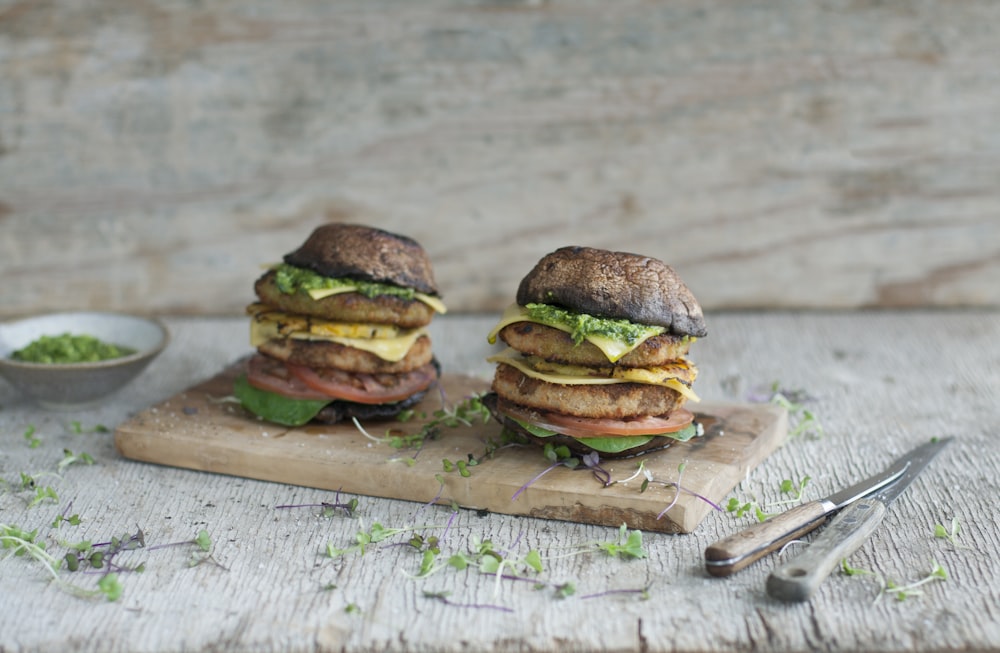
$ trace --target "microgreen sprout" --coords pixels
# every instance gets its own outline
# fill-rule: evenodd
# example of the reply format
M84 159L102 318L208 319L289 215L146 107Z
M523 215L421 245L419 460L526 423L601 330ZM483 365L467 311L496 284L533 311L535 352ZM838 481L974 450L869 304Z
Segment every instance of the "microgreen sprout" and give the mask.
M68 448L63 450L64 455L62 459L58 464L58 472L61 473L69 466L75 464L93 465L95 462L93 458L90 454L83 452L79 454L75 454Z
M779 488L782 493L792 495L793 500L797 501L801 500L805 488L811 479L812 478L806 474L797 484L790 479L783 479L779 487Z
M29 447L33 449L38 448L41 444L41 440L36 435L36 426L33 424L28 424L23 434L23 437Z
M59 528L64 522L74 526L78 525L83 522L77 513L70 516L66 516L65 513L56 516L51 524L52 528Z
M423 591L423 597L436 600L446 605L462 608L477 609L487 609L501 611L513 614L514 610L505 606L486 604L464 603L455 602L449 599L450 592L437 592Z
M898 585L894 582L890 580L886 583L885 593L893 595L897 600L901 601L912 596L918 596L923 594L922 590L917 589L926 584L938 580L947 580L948 576L947 572L944 567L935 560L931 560L931 571L925 576L919 580L905 585Z
M321 508L320 515L324 517L331 517L336 514L341 513L348 517L353 517L359 503L357 498L353 497L345 502L340 500L340 493L338 489L333 502L326 502L302 504L288 504L275 506L275 509L316 508Z
M595 593L580 596L581 600L601 598L617 595L634 595L644 601L650 599L650 585L645 587L637 589L617 589L607 590Z
M624 523L620 526L617 540L597 544L597 548L605 552L612 557L620 556L638 559L646 558L647 554L642 544L642 533L638 530L629 531Z
M57 504L59 499L55 490L50 486L36 486L35 489L36 490L34 498L27 504L29 508L34 507L46 501L50 501Z
M686 462L681 462L678 467L678 475L677 480L675 483L675 491L674 496L670 503L657 515L656 519L659 520L676 504L681 493L681 480L684 470L686 467Z
M934 528L934 536L937 538L946 540L953 546L957 548L963 548L961 544L959 544L957 540L960 529L958 518L952 518L950 529L940 524L936 524Z

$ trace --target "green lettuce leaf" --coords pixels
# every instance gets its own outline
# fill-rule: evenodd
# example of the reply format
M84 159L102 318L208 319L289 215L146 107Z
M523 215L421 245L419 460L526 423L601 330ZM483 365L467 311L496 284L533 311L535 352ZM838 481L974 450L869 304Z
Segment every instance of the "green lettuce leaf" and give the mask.
M287 426L299 426L311 421L331 400L309 400L289 398L274 393L259 389L249 384L245 375L241 375L234 381L234 394L240 401L244 408L266 420Z
M579 442L601 453L619 453L646 444L655 437L667 437L682 442L686 442L698 434L698 426L694 422L688 426L676 432L662 434L658 436L654 435L628 436L618 436L599 438L576 438ZM557 435L557 433L530 423L514 419L517 423L534 436L543 438Z

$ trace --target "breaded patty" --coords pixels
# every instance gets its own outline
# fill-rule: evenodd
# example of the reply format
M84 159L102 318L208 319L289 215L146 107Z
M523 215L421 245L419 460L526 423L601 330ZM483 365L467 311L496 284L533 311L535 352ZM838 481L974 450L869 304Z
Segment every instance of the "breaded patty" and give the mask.
M287 338L267 340L258 347L260 353L285 362L316 368L336 368L351 372L372 374L385 373L397 374L411 371L432 361L433 355L430 338L424 334L418 338L402 360L394 362L387 361L369 352L330 341L315 341Z
M500 397L521 405L539 409L584 417L621 419L645 415L659 416L668 414L683 404L686 399L674 390L662 386L639 383L620 383L596 385L567 385L550 383L527 376L512 366L498 363L491 388Z
M309 295L299 292L287 294L279 290L274 280L276 273L272 270L261 276L255 283L255 292L262 302L274 308L288 312L315 316L337 321L393 324L406 328L415 328L429 324L435 311L427 304L415 299L409 300L394 296L379 295L371 299L355 292L334 294L319 300L312 299Z
M536 356L555 362L595 367L608 365L609 361L602 351L587 341L575 345L570 334L561 330L541 324L526 321L509 324L499 332L499 337L511 347L525 354ZM690 338L663 334L648 339L616 362L616 366L633 368L662 366L685 355L690 347Z

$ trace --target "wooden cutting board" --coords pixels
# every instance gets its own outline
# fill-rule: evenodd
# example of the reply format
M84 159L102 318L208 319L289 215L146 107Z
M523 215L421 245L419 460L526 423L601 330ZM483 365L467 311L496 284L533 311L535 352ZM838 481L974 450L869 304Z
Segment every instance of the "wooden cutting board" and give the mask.
M426 419L364 423L368 437L351 423L289 428L261 421L233 402L218 401L228 396L240 368L237 364L212 378L134 416L115 430L115 444L122 456L137 461L363 495L423 502L456 503L464 508L612 526L651 531L685 533L693 531L713 507L707 501L717 504L755 467L783 442L787 433L787 412L771 404L692 404L706 428L705 436L636 458L601 462L616 483L606 487L587 469L556 468L530 482L550 465L539 446L506 446L470 468L468 477L445 469L445 459L455 462L485 455L489 441L500 442L500 427L492 420L469 427L444 428L437 440L426 440L421 450L397 449L380 440L389 429L416 434ZM487 390L489 383L481 379L445 374L440 383L444 393L430 392L416 410L431 415L446 400L451 408L468 396ZM644 475L635 476L641 461L654 480L642 491ZM530 485L514 499L520 488Z

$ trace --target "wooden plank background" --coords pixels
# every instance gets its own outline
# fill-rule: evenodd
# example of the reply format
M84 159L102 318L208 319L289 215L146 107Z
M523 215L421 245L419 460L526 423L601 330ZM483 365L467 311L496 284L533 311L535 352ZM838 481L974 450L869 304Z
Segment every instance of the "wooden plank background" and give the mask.
M541 255L560 245L584 243L662 257L677 268L707 309L1000 306L1000 36L1000 3L891 0L634 1L574 0L423 0L147 2L120 0L42 2L0 1L0 317L61 308L101 308L173 314L233 314L242 311L260 266L296 246L317 223L339 219L365 222L413 235L431 252L444 296L455 312L498 311L510 300L520 278Z

